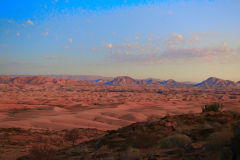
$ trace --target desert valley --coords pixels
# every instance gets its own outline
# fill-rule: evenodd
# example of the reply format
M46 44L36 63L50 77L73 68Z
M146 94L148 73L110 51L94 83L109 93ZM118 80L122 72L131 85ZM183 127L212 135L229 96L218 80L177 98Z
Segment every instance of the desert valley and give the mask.
M240 9L240 0L0 0L0 160L240 160Z
M52 137L60 139L64 137L64 133L75 128L81 128L81 138L78 139L78 143L94 138L105 135L108 131L114 130L139 122L162 118L166 116L201 113L203 105L214 103L219 103L225 106L222 110L240 112L240 83L211 77L200 83L195 84L191 83L177 82L173 80L164 80L150 79L138 80L125 76L121 76L114 78L85 77L79 76L51 76L0 76L0 113L1 139L2 146L0 151L3 158L7 160L14 159L28 154L32 144L38 143L40 137ZM67 142L59 148L71 145ZM7 135L9 142L4 141Z

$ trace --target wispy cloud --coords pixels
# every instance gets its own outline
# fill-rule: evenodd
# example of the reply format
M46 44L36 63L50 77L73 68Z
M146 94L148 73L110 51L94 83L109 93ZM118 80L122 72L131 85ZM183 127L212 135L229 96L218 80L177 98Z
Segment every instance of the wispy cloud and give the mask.
M193 47L189 48L185 47L171 47L161 48L156 45L151 44L147 45L139 45L138 43L129 44L115 45L114 46L111 53L109 53L109 58L114 61L121 62L125 62L148 63L194 63L192 62L209 63L213 62L220 63L232 63L240 61L240 55L235 53L233 48L230 47L225 43L220 44L215 46L201 47ZM180 35L178 38L183 40Z
M114 46L110 43L106 45L106 48L112 48Z
M43 36L48 36L49 34L49 32L47 31L43 33L45 35Z
M138 42L140 39L137 35L135 38Z
M63 49L67 49L71 48L67 45L63 47L65 48Z
M173 15L173 13L174 12L170 11L169 10L168 15Z
M69 38L68 40L71 44L73 40L72 39L72 38Z
M171 38L163 41L165 42L169 45L177 45L181 42L184 42L184 36L181 34L176 33L172 33L171 36Z
M50 59L54 60L57 59L61 59L68 58L68 56L44 56L45 59Z
M1 45L0 43L0 47L8 47L8 44L2 43Z
M191 38L188 42L189 44L192 43L196 42L200 42L200 37L198 36L194 33L190 32L191 36Z
M35 25L34 24L31 20L28 20L27 23L31 25Z

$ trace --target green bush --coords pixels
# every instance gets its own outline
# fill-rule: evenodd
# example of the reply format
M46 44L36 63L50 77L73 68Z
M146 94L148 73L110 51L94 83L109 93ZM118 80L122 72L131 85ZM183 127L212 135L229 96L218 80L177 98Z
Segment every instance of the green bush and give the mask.
M183 146L191 144L191 138L185 135L181 134L176 134L174 135L173 135L166 137L161 140L160 141L159 143L160 147L165 149L169 148L180 147L185 147Z
M202 112L211 112L209 111L217 112L221 111L221 110L223 107L223 105L219 103L214 103L212 104L206 104L206 105L202 107Z

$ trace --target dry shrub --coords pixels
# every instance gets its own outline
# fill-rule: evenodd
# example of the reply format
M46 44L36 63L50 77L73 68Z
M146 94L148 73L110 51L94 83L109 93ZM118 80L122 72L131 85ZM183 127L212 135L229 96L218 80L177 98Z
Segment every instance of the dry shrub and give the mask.
M231 140L233 136L233 135L231 131L224 131L220 132L216 132L211 134L207 139L208 142L206 147L210 150L212 151L219 150L223 147L227 145L231 144Z
M205 157L209 159L222 160L232 160L232 152L229 147L230 144L231 146L232 140L233 135L231 131L223 131L221 132L216 132L211 134L207 139L207 143L205 146L205 147L207 151L205 153Z
M65 136L65 140L73 142L72 143L73 146L77 140L81 137L80 134L80 133L79 129L75 128L75 129L70 130L66 132Z
M207 104L202 107L202 112L209 112L213 111L214 112L218 112L222 110L223 106L222 104L218 103L213 103L211 104Z
M143 133L139 133L135 136L128 137L126 141L128 146L130 143L133 147L138 148L149 148L154 146L157 145L158 142L160 138L160 135L155 133L147 132L141 132Z
M31 149L30 150L30 159L33 160L55 160L56 156L56 151L55 147L52 146L48 144L36 144L38 145L33 145Z
M165 149L170 148L179 147L183 147L187 145L190 145L191 143L191 138L186 135L180 134L173 134L175 135L168 136L162 139L162 141L161 139L159 143L160 147Z
M140 160L141 158L141 154L139 150L130 146L131 147L127 147L125 152L120 159L123 160Z

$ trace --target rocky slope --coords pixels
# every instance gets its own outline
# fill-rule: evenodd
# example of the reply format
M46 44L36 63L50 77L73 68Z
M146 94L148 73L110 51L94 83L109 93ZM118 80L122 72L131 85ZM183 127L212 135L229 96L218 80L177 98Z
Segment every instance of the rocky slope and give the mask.
M58 151L54 158L57 160L63 159L74 160L78 159L85 160L91 159L92 160L108 160L112 159L117 160L123 160L127 159L132 160L194 160L207 160L211 159L220 160L230 160L240 158L240 117L239 113L229 112L211 112L196 114L191 114L171 116L167 116L160 119L150 119L146 122L139 122L117 130L109 131L104 137L93 140L77 145L63 149ZM29 156L20 158L17 160L31 160L31 154Z

